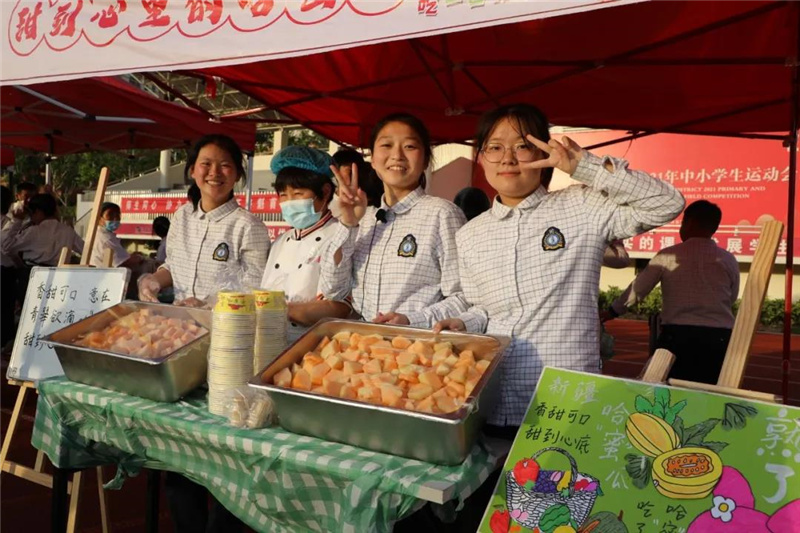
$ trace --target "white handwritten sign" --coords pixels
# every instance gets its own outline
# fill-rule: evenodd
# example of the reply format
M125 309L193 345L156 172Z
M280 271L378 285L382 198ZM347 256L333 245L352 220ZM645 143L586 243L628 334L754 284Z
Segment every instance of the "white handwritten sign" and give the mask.
M126 268L96 268L60 267L56 268L36 267L32 271L7 374L8 379L34 381L64 374L53 347L40 340L52 333L121 302L125 295L130 273Z

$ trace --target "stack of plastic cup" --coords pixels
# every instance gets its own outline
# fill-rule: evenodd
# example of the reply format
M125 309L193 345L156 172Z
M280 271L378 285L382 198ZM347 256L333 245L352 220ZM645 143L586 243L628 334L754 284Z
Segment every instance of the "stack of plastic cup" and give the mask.
M253 360L256 320L254 295L242 292L220 292L213 311L208 370L208 393L209 411L214 414L225 415L230 392L245 385L253 375Z
M259 290L254 292L256 312L256 330L253 366L253 372L257 373L261 371L287 348L288 312L284 293L280 291L265 291Z

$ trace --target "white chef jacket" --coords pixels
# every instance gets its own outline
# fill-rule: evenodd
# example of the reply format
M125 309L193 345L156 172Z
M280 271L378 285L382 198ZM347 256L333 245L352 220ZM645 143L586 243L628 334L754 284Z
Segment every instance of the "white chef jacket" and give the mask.
M270 247L268 230L261 220L239 206L234 198L206 214L198 203L196 211L190 201L175 212L170 229L166 262L160 267L171 271L176 302L191 297L206 301L215 291L234 288L230 284L235 282L239 289L249 290L258 287L263 274Z
M97 267L104 267L103 260L104 251L109 248L113 250L112 263L112 267L118 267L130 258L130 254L122 245L118 237L112 232L101 226L98 226L93 245L90 261L90 265Z
M468 330L512 337L512 342L504 355L500 402L489 418L490 423L503 426L519 425L523 419L543 368L549 366L592 372L599 372L599 326L597 302L601 264L608 241L626 238L667 223L680 214L685 203L681 193L667 182L628 168L626 161L607 157L603 159L585 151L573 178L582 184L551 193L540 187L512 209L495 200L491 209L467 223L456 235L462 288L466 299L474 307L460 316Z
M326 250L331 238L337 229L337 223L330 212L313 226L304 230L290 230L280 236L272 245L264 274L261 283L261 289L285 292L287 302L306 302L321 299L320 280L322 255ZM308 329L298 324L289 323L289 342L293 342Z

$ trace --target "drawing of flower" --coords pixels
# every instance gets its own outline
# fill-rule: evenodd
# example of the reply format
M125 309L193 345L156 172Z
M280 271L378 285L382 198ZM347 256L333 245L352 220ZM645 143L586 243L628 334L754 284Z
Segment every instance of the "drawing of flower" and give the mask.
M713 500L714 507L710 511L712 517L726 523L731 521L733 511L737 508L734 500L720 496L716 496Z

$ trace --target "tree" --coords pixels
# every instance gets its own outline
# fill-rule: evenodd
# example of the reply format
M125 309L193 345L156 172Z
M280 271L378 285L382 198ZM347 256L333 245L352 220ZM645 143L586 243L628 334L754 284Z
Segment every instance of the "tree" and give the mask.
M289 145L304 146L315 148L325 151L327 151L329 142L326 138L309 129L298 129L289 132Z

